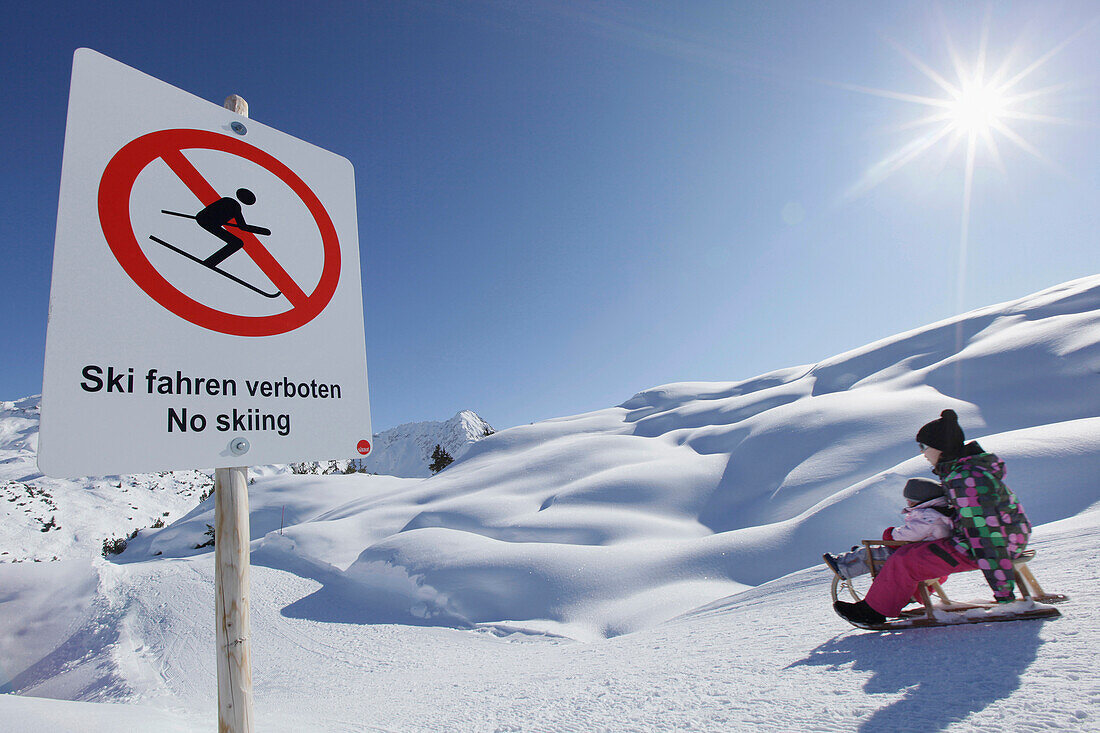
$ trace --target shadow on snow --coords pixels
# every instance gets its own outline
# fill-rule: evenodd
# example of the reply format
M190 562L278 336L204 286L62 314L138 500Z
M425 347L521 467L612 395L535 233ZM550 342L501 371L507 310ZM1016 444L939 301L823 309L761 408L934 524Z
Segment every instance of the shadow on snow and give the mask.
M909 730L939 731L1009 696L1021 686L1021 677L1039 654L1041 624L1034 620L960 627L876 633L855 633L839 636L814 649L807 658L794 663L789 667L810 666L873 672L862 689L869 694L904 693L900 699L876 711L858 730L868 733Z

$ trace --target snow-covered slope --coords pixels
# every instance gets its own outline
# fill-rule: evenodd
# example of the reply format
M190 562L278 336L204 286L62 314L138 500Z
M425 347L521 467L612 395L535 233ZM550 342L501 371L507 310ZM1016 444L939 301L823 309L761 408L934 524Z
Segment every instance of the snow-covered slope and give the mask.
M743 382L671 385L642 392L616 408L509 429L475 443L444 472L425 481L377 490L365 476L330 484L331 504L323 508L321 485L279 475L256 483L252 530L257 562L280 567L297 563L324 586L287 612L346 614L341 598L368 588L378 600L353 612L357 619L460 625L491 624L594 638L625 633L815 563L823 550L841 549L898 521L901 487L909 476L929 475L913 439L918 427L948 406L958 411L969 436L1006 459L1010 481L1036 524L1071 517L1100 501L1100 423L1100 278L1091 278L873 344L815 365L782 370ZM121 558L126 562L193 555L213 515L209 502L168 529L145 534Z
M264 730L747 729L1096 729L1099 674L1085 652L1097 644L1097 570L1082 559L1100 552L1100 277L1092 277L897 336L810 366L785 369L742 382L674 384L641 392L617 407L507 430L472 444L445 472L424 480L373 476L262 476L250 487L256 710ZM113 562L0 565L1 600L0 659L11 660L6 690L83 701L115 701L151 706L146 725L200 728L213 700L212 557L200 545L213 512L209 500L166 528L143 533ZM822 550L839 550L898 521L903 481L929 472L916 450L915 430L948 406L958 411L968 436L1006 459L1009 481L1035 523L1036 572L1047 589L1073 596L1062 620L890 634L854 634L828 610L828 573L818 566ZM97 712L0 701L0 711L89 721ZM989 595L977 573L952 580L960 597Z
M49 561L97 554L102 550L104 539L124 538L137 529L160 523L166 524L186 514L213 485L210 475L199 471L182 471L79 479L75 480L46 478L38 472L36 455L38 439L39 397L35 396L12 402L0 402L0 562L21 561Z
M37 471L37 452L40 396L34 396L11 402L0 401L0 561L52 561L101 553L105 540L124 539L135 531L170 523L193 509L214 488L210 471L180 471L72 479L49 479ZM446 421L409 423L375 435L375 450L367 458L296 467L309 473L343 472L349 464L362 471L396 476L423 477L431 475L428 465L435 445L442 444L452 456L461 455L469 445L492 433L492 428L474 412L466 410ZM250 467L250 477L263 477L290 473L286 465Z
M547 636L365 623L353 617L357 606L374 603L370 591L345 597L342 620L316 607L311 613L287 612L319 586L296 567L253 566L251 609L256 730L277 733L344 731L732 731L946 731L1100 731L1100 675L1091 652L1100 646L1100 587L1095 566L1080 559L1100 556L1100 511L1038 528L1034 569L1046 587L1072 596L1060 619L885 633L856 632L828 609L829 572L822 566L796 572L657 626L595 644ZM217 712L213 616L213 567L207 556L118 567L98 561L0 566L8 611L16 626L0 627L0 673L8 666L9 689L35 698L0 694L0 714L9 733L134 733L212 730ZM978 573L951 578L952 592L982 594ZM37 640L33 652L24 654L15 643Z

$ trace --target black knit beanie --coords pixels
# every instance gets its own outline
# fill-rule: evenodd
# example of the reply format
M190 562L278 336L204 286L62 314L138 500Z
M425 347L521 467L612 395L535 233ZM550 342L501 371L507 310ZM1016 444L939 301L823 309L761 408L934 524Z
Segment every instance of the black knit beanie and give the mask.
M958 423L957 413L950 409L946 409L941 413L941 417L926 424L918 431L916 438L917 442L929 446L949 455L960 455L965 441L964 434Z
M923 503L944 495L944 490L940 482L924 478L913 478L908 481L903 490L903 496L907 499L919 503Z

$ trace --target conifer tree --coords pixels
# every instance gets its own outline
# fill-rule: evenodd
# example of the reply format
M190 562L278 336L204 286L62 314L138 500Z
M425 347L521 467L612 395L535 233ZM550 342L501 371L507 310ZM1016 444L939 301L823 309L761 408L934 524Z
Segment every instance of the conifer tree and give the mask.
M437 444L432 455L432 462L429 467L433 474L438 473L452 463L454 459L440 444Z

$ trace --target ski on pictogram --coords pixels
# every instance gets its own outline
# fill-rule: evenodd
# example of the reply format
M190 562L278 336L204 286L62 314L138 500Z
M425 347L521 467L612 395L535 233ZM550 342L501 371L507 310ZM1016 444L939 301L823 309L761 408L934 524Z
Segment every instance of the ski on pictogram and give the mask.
M215 265L208 264L207 262L155 236L149 235L151 240L186 258L199 264L229 279L242 286L267 298L276 298L282 294L278 291L271 293L267 292L221 269Z

